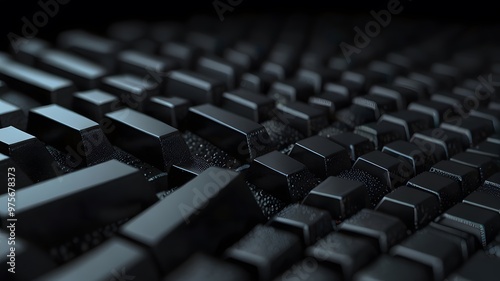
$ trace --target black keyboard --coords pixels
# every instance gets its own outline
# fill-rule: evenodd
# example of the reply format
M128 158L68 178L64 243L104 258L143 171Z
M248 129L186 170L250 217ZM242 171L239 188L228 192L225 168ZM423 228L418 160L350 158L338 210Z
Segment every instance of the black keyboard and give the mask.
M279 16L237 12L228 3L215 1L213 14L194 16L185 21L153 22L131 20L114 22L103 33L81 27L65 30L50 38L25 38L0 51L0 137L1 191L0 280L96 281L155 280L279 281L285 280L498 280L500 273L500 97L500 45L497 26L458 25L424 20L397 18L398 5L356 18L340 14Z

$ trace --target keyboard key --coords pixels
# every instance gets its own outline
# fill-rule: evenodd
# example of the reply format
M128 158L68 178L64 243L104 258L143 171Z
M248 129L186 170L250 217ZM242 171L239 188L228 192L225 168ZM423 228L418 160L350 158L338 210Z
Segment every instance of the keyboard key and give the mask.
M381 116L386 113L393 112L397 110L397 105L395 101L389 98L383 96L373 95L366 95L355 97L352 101L353 104L361 106L373 111L376 120Z
M386 185L393 189L405 183L410 178L413 176L413 169L407 163L379 151L373 151L357 158L357 159L353 166L353 169L360 169L380 179Z
M299 277L303 281L339 281L343 280L340 276L340 274L330 268L318 263L312 258L306 258L292 266L289 270L286 271L281 275L274 279L274 281L286 280L294 277L295 276Z
M108 74L108 71L104 68L92 62L72 54L66 52L54 50L45 50L40 55L40 61L38 65L41 69L67 79L72 80L79 89L93 89L98 87L102 78Z
M186 99L196 105L206 103L219 104L223 93L225 89L224 83L210 78L200 74L184 70L177 70L170 72L166 79L166 94L169 96L174 96Z
M330 268L334 268L339 267L342 274L346 280L350 280L355 273L376 258L378 254L378 250L370 241L359 237L347 235L343 233L333 232L306 249L306 256L313 258L319 262Z
M458 126L450 123L441 123L440 127L448 130L456 132L464 136L468 141L468 146L472 147L483 141L490 135L494 132L494 128L491 121L480 118L469 116L469 117L462 119Z
M403 110L407 108L407 105L416 100L420 97L413 91L407 90L404 88L398 88L389 85L383 86L376 85L371 87L368 94L378 96L389 98L395 101L397 105L398 110Z
M145 104L144 112L149 115L155 118L176 128L180 128L184 121L187 117L189 109L191 103L187 100L182 98L174 97L166 97L157 96L149 98L149 102Z
M300 102L291 102L284 104L278 104L276 108L278 116L283 123L289 124L300 132L306 136L311 136L319 131L328 125L328 118L324 111L310 106L304 103Z
M358 105L354 104L349 107L342 109L335 114L335 119L341 122L347 126L351 128L371 122L375 122L376 120L374 111L368 108Z
M20 108L3 100L0 100L0 127L14 126L20 129L25 129L27 121L26 117L23 112Z
M223 58L228 62L234 65L238 68L243 71L248 71L257 69L257 61L249 54L239 50L237 50L233 48L228 48L223 51L225 52L224 53Z
M333 219L337 221L341 221L351 216L369 205L369 200L365 185L362 182L330 176L323 181L311 190L302 203L311 206L328 211Z
M21 91L26 93L36 100L43 104L48 104L53 103L68 107L70 106L73 92L77 89L71 81L52 74L11 61L5 61L0 66L0 77L10 88Z
M462 192L461 187L458 182L454 180L444 176L429 172L424 172L409 180L406 185L409 187L416 188L433 194L437 196L440 202L440 212L444 211L460 201L459 200L462 198Z
M135 245L121 238L113 238L97 248L41 277L36 280L51 280L55 281L72 280L79 280L83 275L88 280L107 280L124 279L126 280L131 278L139 280L160 280L158 270L146 251Z
M443 237L447 240L455 244L461 251L462 260L467 260L475 252L479 245L476 240L474 236L466 232L444 225L439 224L432 221L426 229L426 231L430 232L435 235Z
M184 69L194 69L195 64L198 59L201 55L201 50L194 46L179 42L175 42L167 42L161 45L159 53L163 56L169 58L175 61Z
M362 182L365 186L367 191L370 203L370 208L375 208L381 199L387 194L391 191L390 187L383 182L378 178L362 170L358 169L349 169L341 173L338 177L349 180Z
M242 69L235 65L223 59L217 57L211 56L203 56L198 59L196 66L196 71L213 79L224 83L227 90L235 89L240 83L240 78L242 74Z
M268 73L263 72L259 72L255 73L247 72L242 75L240 86L241 88L249 90L253 92L260 93L268 93L271 86L277 79L272 75Z
M335 113L339 110L348 106L350 102L349 97L336 93L326 92L322 94L317 96L311 96L308 100L308 104L319 109L322 109L328 112L328 115L331 121L335 119Z
M426 154L434 156L434 162L437 162L441 160L445 160L450 158L454 155L463 151L464 149L461 136L459 134L440 128L436 128L434 129L430 129L416 133L415 132L409 141L414 144Z
M435 195L413 188L402 186L385 196L380 202L376 208L376 210L399 218L405 223L408 229L413 230L420 229L436 217L439 213L440 208L438 199Z
M111 121L111 125L114 129L106 132L109 139L113 144L160 169L167 172L172 164L178 164L186 160L191 156L187 145L178 130L160 121L139 112L129 109L122 109L105 115Z
M153 190L149 184L138 170L115 160L111 160L106 162L74 172L21 189L16 191L16 218L26 223L16 225L16 234L43 247L56 245L62 240L70 238L77 234L88 232L96 228L137 214L156 200ZM4 219L8 216L6 208L0 211L0 216ZM7 194L0 196L0 202L7 204Z
M323 137L318 136L314 136L309 138L301 140L295 144L289 154L293 158L306 165L308 169L318 177L323 179L329 176L337 175L342 171L350 168L351 164L349 156L346 150L341 146Z
M127 50L128 51L123 51L118 54L118 58L119 70L122 72L133 74L143 78L150 83L163 85L165 77L169 71L180 68L178 63L168 58L148 54L137 51Z
M251 268L254 276L253 280L270 280L278 274L292 265L300 259L302 249L299 238L293 234L267 226L258 225L240 240L226 250L224 255L226 259Z
M425 84L422 83L418 81L402 76L397 76L393 82L393 87L394 85L395 89L406 91L410 91L414 93L418 97L417 100L421 100L425 99L428 95L428 93ZM407 103L409 104L413 103L412 101L411 103Z
M380 123L385 121L396 125L402 127L406 134L406 139L410 139L414 133L429 129L433 127L432 119L427 115L407 110L403 110L397 112L383 115L379 118L378 122Z
M408 109L410 111L418 112L432 117L433 121L433 127L438 127L440 123L444 120L445 116L448 116L452 111L452 107L447 104L435 101L425 100L418 100L420 101L413 102L409 104Z
M475 147L467 149L467 152L470 152L490 157L494 159L497 163L500 162L500 143L489 141L485 141L480 143Z
M464 152L455 155L450 159L451 161L474 168L479 172L480 179L480 183L482 183L491 176L499 170L498 165L494 163L492 159L489 157L473 153L468 152Z
M411 143L403 141L395 141L386 145L382 148L382 152L406 162L409 163L413 170L414 175L417 175L429 169L432 164L432 158L427 156L426 154L415 145Z
M323 91L323 86L327 83L336 80L340 77L340 72L327 68L319 67L315 67L309 66L311 67L303 67L297 70L296 76L299 81L303 81L313 86L316 95Z
M314 182L310 173L307 169L305 165L290 157L277 151L273 151L255 158L251 164L247 174L247 180L262 189L286 201L296 202L304 198L313 187Z
M485 187L500 188L500 173L497 173L493 175L485 180L484 185Z
M374 150L373 144L367 139L363 137L353 133L349 132L345 132L337 135L331 136L329 139L339 144L345 148L349 153L351 161L355 161L358 157Z
M269 112L274 109L274 100L260 94L244 89L236 89L223 94L221 107L226 110L239 115L255 122L260 123L268 119L270 115Z
M299 80L288 80L284 81L277 81L272 84L267 95L279 102L283 102L298 101L307 102L310 96L313 96L314 92L314 88L309 84Z
M431 167L430 172L438 174L449 178L458 182L461 187L462 193L462 197L470 193L476 189L480 184L480 179L478 170L468 166L456 162L445 160L437 163Z
M268 223L270 226L287 231L295 234L302 239L302 242L307 246L313 244L318 240L333 230L332 220L328 212L305 205L293 204L285 208L272 218Z
M472 205L490 210L495 212L500 213L500 204L499 200L500 196L500 193L497 192L496 188L486 187L480 187L477 191L473 192L466 197L462 202Z
M500 113L496 110L494 110L486 108L478 108L480 109L470 111L470 116L484 119L489 121L492 122L493 126L495 132L500 132Z
M41 141L56 148L65 154L65 164L73 168L79 168L92 165L106 161L112 158L114 150L103 132L97 123L78 114L56 105L49 105L32 109L29 114L28 123L28 133L34 135Z
M493 257L488 256L484 251L478 251L475 255L462 266L459 270L450 277L450 281L469 280L486 281L491 280L492 276L497 276L500 272L500 259Z
M25 40L15 48L12 49L15 54L15 58L20 62L27 65L35 67L39 61L41 53L46 50L50 48L50 44L46 41L35 37L36 38L30 38L29 40ZM11 46L14 47L14 45Z
M373 122L358 126L355 127L354 132L356 134L367 138L370 142L374 144L376 150L380 150L383 147L390 143L400 140L407 140L406 134L403 127L394 124L389 122L384 121L384 122L377 123Z
M460 230L472 234L483 248L489 243L500 230L500 214L483 208L463 203L459 203L451 208L436 219L437 223L459 229Z
M387 253L390 248L398 243L406 237L406 232L407 230L405 226L398 218L376 211L368 209L364 209L359 212L339 225L341 231L345 233L355 234L373 240L376 244L379 250L383 253Z
M123 108L122 105L117 97L106 92L99 90L89 90L82 92L78 92L74 94L73 106L73 110L78 113L94 121L102 124L103 128L107 128L104 122L105 114Z
M432 272L422 265L402 258L387 256L385 255L380 257L373 263L356 274L353 280L358 281L380 280L389 281L396 281L405 280L410 281L431 280L432 276Z
M102 90L118 97L121 102L129 108L141 111L144 109L145 104L150 97L160 94L160 88L154 83L133 75L125 74L119 74L121 75L108 76L103 79L101 85L101 90Z

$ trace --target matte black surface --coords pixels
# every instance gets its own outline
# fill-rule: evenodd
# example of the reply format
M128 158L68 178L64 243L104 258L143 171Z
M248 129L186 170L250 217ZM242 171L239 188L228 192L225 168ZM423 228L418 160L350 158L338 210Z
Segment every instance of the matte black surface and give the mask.
M189 108L192 104L187 100L182 98L176 97L170 97L154 96L156 97L151 97L145 106L144 112L149 115L176 128L180 128L187 116Z
M120 102L132 109L142 111L148 99L152 96L158 95L161 91L160 85L152 79L145 79L139 76L128 74L119 74L121 75L108 76L102 79L100 89L114 95L119 98Z
M480 184L480 179L478 170L468 166L456 162L445 160L437 163L431 167L430 172L438 174L447 177L456 181L460 184L462 191L462 196L464 196L475 190Z
M76 112L90 119L103 125L110 125L104 120L105 114L122 108L123 106L120 101L117 97L106 92L99 90L90 90L82 92L78 92L74 94L74 99L72 108Z
M177 70L169 73L166 79L166 88L165 93L169 96L175 96L187 99L196 105L206 103L219 104L223 93L225 89L225 85L224 82L218 81L197 73L185 70Z
M258 93L243 89L236 89L223 94L221 107L231 112L259 123L267 120L270 116L270 111L274 109L274 101L271 99Z
M445 210L457 203L462 197L462 192L461 187L458 182L446 177L433 173L428 172L424 172L409 180L406 185L410 187L419 189L433 194L439 198L441 211Z
M425 266L401 258L388 256L382 256L369 266L358 273L353 280L358 281L369 281L374 280L395 281L404 280L413 281L430 280L432 277L432 273L425 268Z
M373 144L367 139L363 137L353 133L349 132L345 132L340 134L329 137L329 139L339 144L345 148L349 153L351 161L355 161L360 156L374 150Z
M493 257L488 256L484 251L479 251L469 260L454 274L449 279L453 281L464 280L469 280L486 281L491 280L492 276L497 276L500 272L500 259Z

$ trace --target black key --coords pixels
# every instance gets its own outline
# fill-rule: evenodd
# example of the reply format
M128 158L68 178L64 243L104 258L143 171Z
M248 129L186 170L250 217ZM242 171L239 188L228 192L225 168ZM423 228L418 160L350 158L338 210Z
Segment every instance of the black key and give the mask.
M189 108L192 104L187 100L182 98L176 97L163 97L157 96L155 97L151 97L145 105L144 112L149 115L155 118L176 128L180 128L187 116Z
M10 45L13 47L13 52L15 53L15 57L19 62L35 67L38 62L40 58L40 54L45 50L50 49L50 44L46 41L35 37L28 40L23 40L21 44L17 45L17 44Z
M496 142L486 141L480 143L475 147L467 149L467 152L470 152L490 157L494 159L499 163L500 161L500 143Z
M327 93L333 93L338 95L343 96L350 99L353 95L354 94L349 91L349 88L344 85L336 83L329 82L324 85L324 92Z
M221 55L223 50L225 49L225 45L224 40L222 37L204 32L198 31L191 31L185 35L185 40L188 44L196 47L202 49L205 53L210 54Z
M266 61L261 64L260 71L267 74L271 75L277 80L284 80L288 78L289 78L296 66L292 65L293 63L294 62L288 61L283 63L271 61Z
M273 146L265 128L261 125L245 118L208 104L197 106L189 108L188 120L189 129L196 134L211 142L235 157L249 161L272 150Z
M465 152L454 155L450 160L476 169L479 173L480 177L480 182L482 183L488 178L498 171L499 169L498 165L494 163L492 159L489 157L473 153L468 152Z
M455 94L447 92L439 92L432 95L431 96L431 101L435 101L439 102L444 103L452 107L457 114L463 113L465 110L464 105L465 97Z
M430 71L434 74L438 74L438 75L443 77L446 82L447 87L450 88L457 84L459 81L463 80L463 73L456 67L450 64L446 63L435 63L431 65Z
M339 225L340 231L357 235L368 238L374 241L378 249L383 253L387 253L390 248L398 243L406 237L406 232L407 230L404 224L397 218L383 213L368 209L364 209L359 212Z
M206 169L211 166L211 165L200 158L192 157L192 159L184 161L179 164L173 164L170 168L168 172L168 182L170 187L179 187L183 185L197 176Z
M495 133L497 134L490 135L487 139L488 142L500 144L500 133Z
M475 252L479 245L476 241L474 236L466 232L464 232L455 228L433 222L432 221L426 229L426 230L436 235L440 236L445 237L445 239L456 244L456 246L460 248L462 258L464 261L468 259Z
M101 79L108 74L108 71L104 68L90 61L66 52L54 50L45 50L40 55L40 61L38 65L41 69L59 76L72 80L79 89L91 89L98 88Z
M115 70L117 62L116 57L122 47L118 42L91 34L85 31L79 30L71 30L61 33L58 37L58 46L76 53L93 61L97 62L103 66L109 71L113 72Z
M222 97L222 102L221 106L222 108L258 123L260 123L268 119L270 115L269 112L274 109L274 100L260 94L244 89L237 89L224 93Z
M438 127L439 125L450 112L452 112L452 107L447 104L435 101L425 100L421 100L416 102L412 102L408 107L408 110L425 114L433 118L433 127Z
M414 133L422 131L434 127L432 118L427 115L418 112L414 112L407 110L403 110L397 112L383 115L379 118L378 122L388 122L399 126L403 128L406 134L406 139L410 139Z
M71 81L61 77L11 61L5 61L0 66L0 78L8 84L10 88L21 91L26 93L41 103L46 104L53 103L68 107L70 106L73 92L77 89Z
M386 113L392 112L397 110L397 105L395 100L383 96L373 95L365 95L363 96L355 97L352 101L353 104L361 106L371 110L377 120L381 116Z
M357 158L357 159L353 166L353 169L358 169L363 170L380 179L384 183L392 189L404 184L407 180L413 176L413 169L408 163L400 160L382 152L378 151L373 151Z
M21 109L25 116L24 115L25 120L28 114L30 109L37 107L42 106L42 104L27 94L20 92L8 89L7 89L3 92L0 88L0 99L6 102L11 104L11 105L19 107Z
M462 197L470 193L476 189L480 184L480 180L479 171L470 166L461 164L457 162L447 160L443 160L433 165L429 171L449 178L458 182L461 187L462 193Z
M25 129L26 125L26 117L23 112L20 108L3 100L0 100L0 127L14 126L20 129Z
M488 120L493 123L493 127L496 132L500 132L500 113L498 110L494 110L482 107L478 108L480 109L470 111L470 116L476 117Z
M403 76L398 76L393 82L393 84L394 88L398 90L409 91L413 92L418 97L417 100L421 100L427 97L428 95L427 90L425 84L424 84L420 82Z
M168 42L175 41L181 39L186 27L182 24L177 22L157 22L150 26L148 34L150 38L157 42Z
M423 73L413 72L407 75L408 78L424 84L428 93L433 94L442 88L442 86L439 80L435 76Z
M385 61L379 60L374 60L368 65L368 69L371 71L381 75L385 77L385 80L390 81L394 81L395 77L401 74L402 74L403 70L402 68L394 64Z
M451 158L454 155L463 151L464 148L461 136L459 134L440 128L436 128L434 129L430 129L416 133L411 137L410 142L414 144L426 154L429 155L433 155L434 162Z
M458 246L444 237L435 234L431 231L423 230L419 231L398 245L394 246L391 250L391 255L402 257L420 263L429 267L432 269L434 280L442 280L456 269L462 262L461 252Z
M239 241L227 249L224 254L227 259L242 265L246 266L253 275L253 280L257 280L262 281L271 279L292 265L300 259L302 250L300 239L295 235L285 231L266 226L258 225Z
M9 178L15 178L15 183L14 190L9 189L8 185L0 190L0 195L12 192L24 187L31 185L33 182L24 171L22 171L18 164L14 162L11 158L5 155L0 153L0 167L6 171L0 178L4 182L8 184L9 183ZM16 176L12 177L12 175L13 174ZM9 176L9 172L11 173Z
M404 161L408 162L412 168L415 175L419 174L429 169L432 164L432 158L429 157L421 150L415 145L411 143L403 141L395 141L386 145L382 148L382 152Z
M156 198L152 188L138 170L115 160L111 160L106 162L30 186L16 191L16 199L23 204L16 204L15 217L26 224L16 224L16 234L42 246L49 246L58 243L62 240L71 238L76 234L84 233L92 230L99 226L105 225L135 215L154 202ZM8 215L7 208L0 211L0 215L4 220ZM7 205L7 194L0 196L0 201Z
M478 251L475 255L462 266L457 272L450 276L449 280L453 281L466 280L487 281L492 280L492 276L498 276L500 273L500 259L496 257L492 257L488 255L483 251Z
M154 263L147 252L138 246L121 238L112 238L112 239L74 260L40 277L36 280L51 280L55 281L74 280L80 280L84 275L86 280L128 280L132 279L143 280L152 280L150 281L160 280L159 273Z
M440 127L450 131L456 132L464 136L468 141L468 146L472 147L483 141L490 135L494 132L494 128L492 122L484 119L471 116L466 117L468 118L461 119L461 122L457 124L447 123L441 123Z
M349 97L338 93L326 92L318 96L311 96L308 100L308 104L314 107L327 111L331 121L335 119L335 113L339 110L348 106L350 102Z
M331 136L329 139L339 144L349 151L349 155L352 161L356 161L358 157L374 150L373 144L367 139L354 133L346 132L337 135Z
M96 122L101 123L105 117L105 114L119 109L123 108L118 98L115 96L103 91L99 90L89 90L82 92L78 92L74 94L73 107L74 111ZM103 129L109 127L104 122L103 125Z
M264 190L286 201L296 202L304 198L307 193L313 188L314 184L312 176L305 165L290 157L277 151L272 151L253 160L248 171L247 180L255 185L259 188Z
M184 70L174 70L168 75L166 81L166 94L170 96L177 96L188 100L194 104L201 104L206 103L219 104L223 93L225 89L224 83L210 78L200 74Z
M307 246L316 243L316 241L333 231L332 219L327 211L304 205L296 204L288 206L273 217L268 223L270 226L293 233L302 239L302 242Z
M327 83L338 79L340 75L340 72L330 69L322 67L307 67L303 68L300 68L297 72L296 76L299 81L303 81L313 86L315 94L318 94L322 92L324 87L323 86Z
M257 67L257 61L253 59L251 55L242 51L234 49L235 48L228 48L224 50L224 53L223 58L228 62L238 67L240 70L245 71L255 70Z
M380 202L375 210L400 218L406 225L408 229L413 230L420 229L436 217L439 213L440 208L438 199L435 195L413 188L402 186L385 196Z
M346 150L341 146L333 142L326 138L319 136L314 136L300 141L295 144L289 154L293 158L306 165L308 169L318 177L324 179L329 176L337 175L342 171L351 167L351 164L349 156Z
M197 62L196 67L196 71L213 79L224 83L227 90L231 90L237 87L240 82L240 78L242 74L242 70L237 66L223 59L217 57L209 56L202 56Z
M369 205L368 194L365 186L362 182L335 177L332 176L327 178L313 189L309 193L303 201L303 204L326 210L328 211L333 219L337 221L341 221L356 213Z
M248 274L242 269L228 262L222 261L202 253L194 254L194 255L164 278L163 281L190 281L209 280L232 281L249 281L251 280Z
M277 81L273 83L268 92L268 96L280 102L298 101L307 102L310 96L314 96L314 88L309 84L299 80L286 80L284 81Z
M248 72L243 74L241 80L240 87L257 93L268 93L271 86L277 79L273 75L266 73L262 72L252 73Z
M112 143L122 149L162 170L167 171L172 164L178 164L187 160L190 156L189 149L178 130L164 123L146 115L130 109L122 109L105 115L111 121L111 125L114 129L106 133Z
M129 221L121 227L120 233L126 237L140 243L149 249L159 264L163 272L168 272L198 250L209 252L219 251L227 247L256 224L264 220L262 213L249 189L247 188L242 175L226 169L211 167L189 182ZM186 237L200 237L200 239L186 239ZM162 220L166 223L157 223ZM299 243L298 237L295 242ZM211 221L208 225L207 220Z
M194 69L195 64L201 54L201 50L195 46L191 46L187 44L178 42L166 42L161 46L160 51L160 55L164 56L171 59L175 61L182 66L183 69Z
M273 280L275 281L286 280L297 276L300 280L305 281L339 281L343 280L340 276L340 274L328 267L318 263L312 258L307 258L299 262L294 265L288 270Z
M500 173L497 173L488 178L487 179L484 183L484 185L485 187L500 188Z
M361 182L365 185L366 189L370 202L370 208L375 208L381 199L387 194L391 191L390 187L376 177L362 170L358 169L352 169L344 171L338 177L349 180L357 181Z
M18 165L20 169L28 175L33 182L39 182L59 175L62 173L59 167L42 142L41 142L33 136L22 131L14 127L11 126L0 129L0 153L10 157Z
M480 187L477 191L473 192L466 197L462 202L465 203L486 209L499 213L500 213L500 193L496 189L492 189L487 187Z
M163 87L164 80L169 71L177 69L181 66L178 63L168 58L147 54L136 51L129 50L118 53L119 70L122 72L134 74L141 77L147 81L152 83L162 85Z
M403 88L397 88L393 86L388 85L384 86L375 85L370 88L369 93L370 95L374 95L389 98L395 101L397 106L398 110L402 110L406 109L408 104L417 100L419 97L414 91L406 90Z
M148 99L152 96L158 95L160 92L160 88L154 83L141 78L138 76L126 74L122 74L120 75L110 76L106 77L102 80L101 87L102 90L114 95L120 99L120 101L128 107L137 110L142 111Z
M358 281L383 280L386 281L398 281L402 280L413 281L431 280L432 276L432 272L422 265L402 258L387 256L385 255L380 257L373 263L369 266L356 274L353 280Z
M373 110L359 105L354 104L347 108L343 109L335 113L335 117L337 120L345 124L349 127L353 128L356 126L376 121L375 114Z
M385 121L377 123L374 122L354 127L354 133L364 137L370 140L374 145L376 150L379 150L386 145L395 141L400 140L407 140L406 134L404 128L398 125Z
M455 228L473 235L482 247L486 247L494 237L500 230L500 214L496 212L469 204L459 203L451 208L436 219L437 223Z
M428 172L424 172L409 180L406 185L409 187L415 188L434 194L439 199L440 205L440 212L444 211L452 206L458 202L462 197L462 191L460 186L458 182L446 177L433 173Z
M111 159L114 152L113 148L97 123L71 111L56 105L49 105L32 109L29 114L28 125L28 132L34 135L41 141L56 148L66 154L64 162L70 167L77 168L94 165Z
M326 114L323 110L315 108L304 103L296 101L297 102L289 102L285 104L277 104L276 108L278 116L283 123L290 125L306 136L311 136L327 126L328 126L328 118Z
M143 39L146 35L147 30L151 27L144 22L137 20L128 20L124 21L121 21L113 23L107 28L107 34L113 39L126 43L131 47L133 46L133 42Z
M350 91L355 96L366 93L370 87L375 83L373 75L371 75L366 71L352 71L348 70L343 72L340 79L340 83L346 86Z
M377 248L367 240L358 237L346 235L346 234L335 232L328 235L313 245L306 249L306 255L331 268L339 267L345 279L350 280L355 273L376 258L378 254Z

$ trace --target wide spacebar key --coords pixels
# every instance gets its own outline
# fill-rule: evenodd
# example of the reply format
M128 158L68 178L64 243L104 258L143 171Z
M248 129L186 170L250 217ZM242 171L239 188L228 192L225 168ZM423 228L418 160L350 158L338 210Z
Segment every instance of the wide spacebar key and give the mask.
M229 170L215 167L210 167L199 175L122 226L120 234L147 247L156 259L165 273L171 270L198 250L210 253L218 252L229 246L251 229L255 225L261 222L265 219L252 194L246 185L242 175Z
M265 128L261 125L255 122L209 104L197 106L190 108L188 118L188 128L196 134L202 137L239 159L243 160L250 161L274 149L269 136Z

